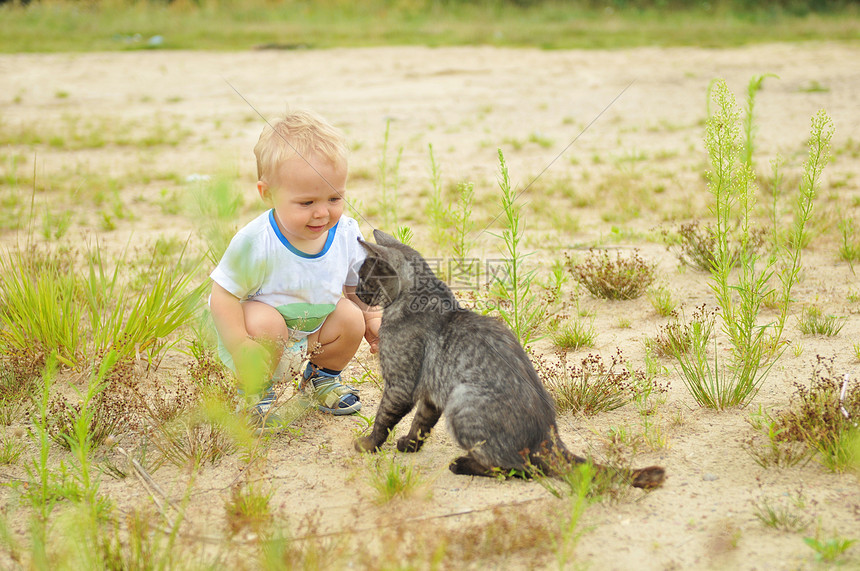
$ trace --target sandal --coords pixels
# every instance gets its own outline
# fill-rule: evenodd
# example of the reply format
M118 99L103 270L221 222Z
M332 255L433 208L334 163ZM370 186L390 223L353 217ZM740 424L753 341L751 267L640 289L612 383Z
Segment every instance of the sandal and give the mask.
M248 424L256 436L266 433L267 434L275 432L279 430L283 427L283 421L279 416L270 410L266 412L262 412L257 406L248 409Z
M274 432L282 428L283 422L279 416L273 412L274 404L277 397L275 392L270 384L261 395L252 395L246 396L243 390L239 389L238 392L240 399L245 401L246 408L244 409L247 416L247 424L253 431L256 436L266 433ZM237 412L243 409L241 404L236 407Z
M315 372L317 374L307 377L302 384L302 390L310 389L320 411L335 415L348 415L353 414L361 410L361 403L358 396L358 391L354 388L341 383L339 375L333 377Z

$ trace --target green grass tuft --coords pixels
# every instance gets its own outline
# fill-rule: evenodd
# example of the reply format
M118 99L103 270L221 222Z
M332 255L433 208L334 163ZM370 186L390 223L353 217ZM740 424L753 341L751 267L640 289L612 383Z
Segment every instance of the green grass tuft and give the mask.
M629 256L624 257L618 252L613 261L606 251L597 252L590 250L589 255L583 263L573 265L568 258L569 269L574 279L581 284L593 295L598 298L614 300L628 300L637 298L644 294L656 278L656 264L646 262L636 250Z

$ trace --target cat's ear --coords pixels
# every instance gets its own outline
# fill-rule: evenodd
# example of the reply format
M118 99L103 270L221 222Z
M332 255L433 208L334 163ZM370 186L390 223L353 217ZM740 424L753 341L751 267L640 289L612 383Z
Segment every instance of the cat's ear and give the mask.
M378 257L382 258L385 257L384 249L376 244L371 243L367 242L360 238L358 238L358 241L365 250L369 256L374 257Z
M356 292L360 300L371 306L387 306L397 298L401 289L400 280L396 271L384 258L374 253L373 248L380 248L379 246L361 242L368 250L368 255L359 269L359 281Z
M392 236L385 233L378 229L374 229L373 234L375 240L377 244L384 246L392 246L401 245L401 242Z

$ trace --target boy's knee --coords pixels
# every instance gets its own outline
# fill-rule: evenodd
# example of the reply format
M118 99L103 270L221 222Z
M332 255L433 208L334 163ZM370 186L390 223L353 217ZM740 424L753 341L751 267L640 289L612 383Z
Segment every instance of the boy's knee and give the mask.
M363 336L365 327L364 318L363 314L360 308L348 299L343 298L338 303L336 308L343 320L344 329L353 335Z
M245 306L245 324L248 335L255 338L261 338L272 339L285 338L288 333L284 320L280 313L274 307L258 302L246 302Z

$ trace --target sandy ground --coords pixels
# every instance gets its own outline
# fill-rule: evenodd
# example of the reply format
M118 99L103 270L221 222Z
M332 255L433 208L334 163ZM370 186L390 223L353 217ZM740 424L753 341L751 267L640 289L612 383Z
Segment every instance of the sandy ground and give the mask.
M401 48L193 53L147 52L0 56L2 128L6 133L30 125L60 124L69 117L104 121L106 131L141 129L155 120L184 132L178 145L118 146L79 150L20 144L3 146L5 173L50 180L68 191L39 190L36 203L73 211L72 241L83 232L116 245L192 234L196 224L183 199L193 186L186 177L239 173L245 187L245 221L257 214L252 148L264 120L291 106L311 107L345 130L352 147L350 192L365 232L380 224L378 174L386 125L390 124L387 162L392 166L400 149L398 197L402 222L414 228L417 246L429 256L445 256L430 243L423 213L430 187L428 143L432 145L447 188L460 181L476 182L476 232L497 213L497 148L503 148L513 180L520 190L539 177L523 195L529 247L543 263L599 245L626 251L635 247L659 266L660 280L688 312L701 303L714 304L706 274L680 267L676 257L652 239L660 230L707 214L708 198L703 177L707 164L702 142L708 84L723 77L742 103L751 76L772 72L757 100L756 166L763 176L776 153L784 157L791 195L783 199L781 210L789 212L812 115L825 108L835 123L834 159L826 172L816 214L816 238L804 254L804 274L795 291L794 315L811 302L846 320L836 337L803 336L790 318L786 336L792 343L749 408L715 413L696 406L668 360L660 380L671 387L651 420L666 442L627 454L634 465L663 464L669 476L664 488L590 506L583 519L575 564L593 569L809 569L820 567L803 536L860 538L860 485L855 475L830 473L817 462L782 470L760 468L742 446L746 440L764 441L747 421L752 411L787 407L795 382L808 383L817 354L834 358L836 372L860 376L852 345L860 341L860 281L838 257L836 225L842 216L860 222L860 162L856 132L860 131L860 48L838 44L794 44L722 50L648 48L609 52L513 50L486 48ZM430 535L463 537L494 522L510 522L498 540L514 554L496 560L492 550L446 561L451 567L544 567L557 565L549 539L519 550L509 547L550 514L562 513L566 507L537 483L456 477L445 468L458 452L441 425L421 452L396 461L416 466L427 485L420 495L379 505L368 481L374 462L355 454L351 442L362 427L360 420L312 414L297 423L298 434L275 436L266 458L249 470L271 485L276 520L303 536L305 515L317 512L316 537L344 539L346 548L374 554L353 559L361 567L391 567L394 548L384 539L413 521ZM186 548L228 561L232 548L220 541L225 529L224 504L232 484L245 478L245 462L235 454L201 470L194 481L188 513L181 532ZM607 303L584 294L579 303L595 315L596 347L568 355L573 361L592 351L608 357L619 347L637 368L643 367L644 343L664 321L646 299ZM632 406L591 417L560 416L561 435L571 449L605 459L610 426L644 433L643 420ZM98 227L99 206L81 197L94 178L129 179L118 196L128 215L110 232ZM801 513L813 522L804 532L782 532L763 526L753 512L762 499L785 503L801 494L807 501ZM102 488L122 511L151 503L138 480L103 478ZM152 476L178 502L186 491L188 473L164 466ZM498 241L485 233L476 240L473 256L498 259ZM362 384L363 413L374 414L382 393L370 383ZM4 482L24 475L19 466L0 468ZM860 546L846 554L846 567L860 567ZM9 490L1 492L11 513L16 501ZM16 519L13 530L25 536L26 520ZM374 360L362 349L360 361L373 368ZM176 354L167 364L181 367L185 357ZM240 536L239 546L253 545L253 536ZM350 370L357 379L363 370L357 363ZM415 564L429 568L429 554Z

